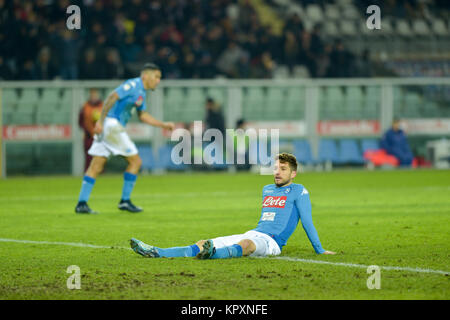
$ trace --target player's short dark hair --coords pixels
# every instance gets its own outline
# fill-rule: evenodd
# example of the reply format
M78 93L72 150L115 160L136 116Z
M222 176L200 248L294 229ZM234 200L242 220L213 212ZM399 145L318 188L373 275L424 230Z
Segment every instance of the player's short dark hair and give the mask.
M161 71L161 68L159 66L154 63L147 63L142 67L141 72L142 72L150 70L153 71Z
M279 160L280 163L288 163L291 170L296 172L297 170L298 164L296 158L293 154L285 153L280 153L282 154L278 154L275 158L275 160Z

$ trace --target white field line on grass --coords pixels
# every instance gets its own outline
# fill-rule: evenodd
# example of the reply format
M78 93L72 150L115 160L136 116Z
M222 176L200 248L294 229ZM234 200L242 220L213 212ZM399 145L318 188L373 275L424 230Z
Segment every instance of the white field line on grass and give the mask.
M368 265L357 264L351 263L333 262L317 260L307 259L295 258L287 257L281 256L283 257L273 257L269 259L285 260L289 261L309 263L320 264L347 267L362 268L366 269L370 266ZM423 273L433 273L438 274L449 275L450 271L446 271L429 269L417 268L409 267L387 266L378 266L382 269L386 270L405 271Z
M105 246L86 244L82 243L64 242L37 241L29 240L22 240L14 239L0 238L0 242L8 242L29 244L48 245L62 245L69 246L90 248L99 249L123 249L130 250L132 249L127 247L111 246ZM306 259L287 257L281 256L283 257L262 257L257 259L272 259L307 263L316 264L320 264L336 266L358 268L362 268L367 269L369 265L356 264L352 263L334 262L324 261L318 260ZM383 270L406 271L410 272L425 273L439 274L446 275L450 274L450 271L446 271L430 269L417 268L409 267L387 266L378 266Z
M160 198L183 197L188 197L188 198L196 196L198 197L203 196L225 196L234 195L238 196L249 195L255 195L255 192L186 192L182 193L152 193L151 195L147 194L134 194L132 198L142 199L149 198L156 199ZM67 200L76 202L78 199L78 195L62 195L60 196L31 196L9 197L0 197L0 202L21 201L63 201ZM119 198L115 195L96 195L95 198L98 199L116 199Z
M40 241L11 239L1 238L0 237L0 242L6 242L21 243L28 244L49 245L63 245L68 246L81 247L99 249L130 249L131 251L131 248L124 247L108 246L103 246L87 244L83 243L63 242Z

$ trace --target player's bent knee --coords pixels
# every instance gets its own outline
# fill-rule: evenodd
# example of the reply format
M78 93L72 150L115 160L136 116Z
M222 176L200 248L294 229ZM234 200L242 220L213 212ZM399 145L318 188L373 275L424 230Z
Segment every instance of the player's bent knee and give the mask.
M244 256L252 254L256 249L256 246L254 242L248 239L243 239L245 240L241 240L238 244L242 247L242 253Z
M142 165L142 159L139 157L137 157L135 164L139 169Z
M105 163L106 163L106 158L102 157L94 156L87 170L86 174L95 178L95 177L103 171Z
M135 156L134 156L127 158L128 161L130 165L131 165L136 168L140 168L142 164L142 159L137 155Z
M199 248L201 251L203 248L203 244L208 240L200 240L196 242L196 244Z

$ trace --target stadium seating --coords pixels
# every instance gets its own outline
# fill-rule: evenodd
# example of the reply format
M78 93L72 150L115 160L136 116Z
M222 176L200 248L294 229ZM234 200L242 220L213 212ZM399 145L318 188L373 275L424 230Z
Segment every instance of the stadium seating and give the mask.
M184 96L183 89L178 87L168 88L164 90L165 95L164 96L164 119L172 121L187 121L183 118L184 112L184 105L183 107Z
M363 108L364 98L361 86L351 86L346 88L345 110L345 114L348 119L356 119L367 118L364 111L367 111Z
M342 87L334 86L333 87L321 88L321 91L325 93L319 95L320 107L320 118L324 120L329 119L341 119L345 118L344 113L344 107L345 103L344 99L344 95L342 91Z
M342 139L341 141L340 139L339 150L339 162L343 164L362 164L365 163L358 145L357 141L353 139Z
M242 105L243 117L248 120L265 120L265 115L261 112L265 105L265 93L263 88L257 87L250 87L245 90L244 88L243 97L243 103Z
M289 78L289 68L285 65L279 65L275 67L273 74L273 78L276 79L285 79Z
M187 91L184 102L184 106L185 110L184 117L185 120L190 121L203 120L205 116L205 108L206 96L204 92L203 88L188 88Z
M137 146L139 154L142 160L142 170L149 170L147 171L153 170L156 168L156 164L153 153L153 150L151 146L146 146L140 145L142 146Z
M339 164L340 162L339 154L336 142L334 140L325 138L320 140L319 144L318 157L318 162L323 163L330 162L334 164Z
M268 87L265 102L263 105L264 109L262 110L268 119L279 120L283 120L286 116L284 112L286 108L285 99L285 89L274 87Z
M225 89L217 87L212 87L214 88L208 88L207 91L207 96L212 98L223 107L225 107L224 106L226 102L226 93Z
M309 142L305 140L294 140L293 143L294 149L293 153L296 157L298 162L305 165L310 165L316 163L312 154L311 148Z
M433 33L438 36L447 36L449 35L449 31L446 26L444 21L443 20L439 18L434 18L436 19L433 19L431 28L432 28Z
M298 65L293 68L293 78L298 79L306 78L310 78L310 74L308 69L303 65Z
M159 157L157 167L162 169L175 170L182 170L186 169L186 165L184 164L174 164L171 158L171 154L173 146L167 144L162 146L161 146L158 151L159 151Z
M365 95L365 101L364 110L365 118L370 119L377 119L379 116L379 111L381 103L381 88L377 86L368 86L364 88L366 92Z
M18 100L15 113L12 115L11 120L13 124L32 124L36 121L34 121L35 110L39 97L38 89L31 88L27 88L22 90L22 92Z
M333 4L325 4L325 8L324 12L326 19L324 20L329 20L327 21L334 20L335 21L341 19L339 7L337 5Z
M417 19L413 21L412 25L412 29L415 34L419 36L429 36L430 32L430 29L427 23L422 19Z
M414 34L411 29L411 27L408 21L403 19L398 19L396 25L396 30L399 35L404 37L409 38L413 36Z
M324 22L324 29L325 33L332 37L337 37L341 34L339 30L338 25L335 21L328 20ZM369 29L365 28L363 29L367 30Z
M377 139L362 139L361 142L361 149L363 156L365 152L369 150L377 150L381 147L379 147L379 143Z
M356 35L357 34L357 30L354 21L350 20L342 20L340 23L340 32L343 36L347 36L352 37Z
M42 124L47 124L62 123L66 122L65 119L61 119L60 99L59 94L59 89L48 88L44 89L38 103L37 107L36 122Z
M316 4L309 4L306 8L306 14L308 19L314 23L316 23L320 22L324 20L324 15L320 5Z
M3 120L4 124L12 124L13 120L13 116L16 110L16 108L18 97L17 90L13 89L4 89L2 93L2 102Z

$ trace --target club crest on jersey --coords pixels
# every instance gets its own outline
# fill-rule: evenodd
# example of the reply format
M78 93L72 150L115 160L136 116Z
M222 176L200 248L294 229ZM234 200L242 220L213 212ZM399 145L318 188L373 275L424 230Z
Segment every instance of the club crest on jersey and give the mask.
M288 187L285 191L286 194L290 192L291 189L289 188Z
M263 208L267 207L276 208L284 208L286 203L287 196L266 196L263 201Z
M135 103L135 105L139 107L140 106L141 106L143 102L143 98L144 97L140 96L139 97Z

